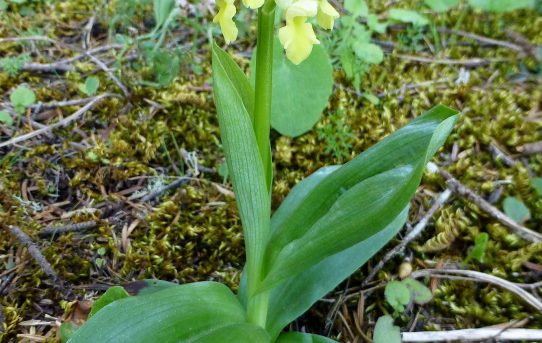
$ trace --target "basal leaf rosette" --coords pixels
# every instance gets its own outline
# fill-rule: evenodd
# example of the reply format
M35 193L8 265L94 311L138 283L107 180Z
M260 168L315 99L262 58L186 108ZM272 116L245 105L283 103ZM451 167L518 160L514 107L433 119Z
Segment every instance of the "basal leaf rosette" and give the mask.
M285 21L285 25L280 28L278 32L279 38L282 45L286 51L286 57L295 64L299 64L309 57L314 44L320 44L313 29L313 25L309 20L314 17L318 25L327 30L333 29L335 20L340 16L337 10L326 0L266 0L269 1L274 1L276 5L283 10ZM229 44L237 38L238 30L233 19L237 11L236 7L235 0L217 0L218 12L214 18L214 22L220 25L226 43ZM253 9L258 9L264 5L264 0L242 0L244 6Z

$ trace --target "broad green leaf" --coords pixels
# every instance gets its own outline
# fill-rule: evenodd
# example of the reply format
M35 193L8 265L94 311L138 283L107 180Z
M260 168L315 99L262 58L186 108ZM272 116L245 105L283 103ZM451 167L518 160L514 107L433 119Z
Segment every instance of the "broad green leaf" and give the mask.
M344 251L328 257L314 266L294 277L288 279L275 288L271 292L267 328L272 335L278 334L282 328L305 312L315 303L331 291L381 249L396 235L407 219L408 209L405 209L393 222L380 232Z
M252 125L254 125L253 110L254 112L254 89L244 73L228 54L217 47L212 51L216 51L217 59L219 56L221 62L228 74L229 79L237 91L237 93L241 98L245 109L249 114ZM269 153L264 162L264 166L266 173L267 187L269 191L271 190L272 174L272 168L271 153ZM271 147L269 145L269 151L271 151ZM229 173L231 176L231 171Z
M533 8L535 4L535 0L469 0L469 4L473 7L480 10L484 11L500 13L512 11L525 8Z
M382 50L378 45L370 43L362 42L357 42L353 44L353 48L356 56L364 62L370 64L380 64L384 58L384 54Z
M428 18L417 12L412 10L400 9L391 9L389 12L388 18L394 20L419 26L424 26L429 24Z
M145 280L135 281L123 285L124 289L126 289L130 294L139 296L152 294L163 290L172 287L176 287L180 285L172 282L160 280L152 279L147 279Z
M432 294L430 290L425 285L418 281L414 279L409 277L400 282L407 287L410 292L411 297L414 302L421 305L428 303L432 298Z
M537 177L532 179L531 184L535 190L539 197L542 197L542 178Z
M116 301L104 307L84 324L70 339L69 343L87 343L91 342L110 343L126 342L139 343L158 342L162 343L187 342L221 342L216 338L206 340L205 337L213 337L213 332L222 329L226 326L246 323L246 318L244 310L236 298L225 285L213 282L199 282L165 289L151 295L130 297ZM240 337L238 342L251 342Z
M7 125L8 126L12 126L13 124L13 120L10 114L6 111L0 111L0 123L3 123Z
M61 343L66 343L74 334L79 328L75 323L71 322L65 322L60 325L59 331Z
M379 318L376 323L375 330L373 336L373 343L401 343L401 337L400 328L393 324L393 318L388 315Z
M425 165L443 143L454 125L458 112L443 106L437 106L405 127L386 138L334 172L311 190L304 201L294 206L281 206L277 212L282 213L273 223L273 235L267 248L266 257L268 275L265 287L271 287L282 279L293 276L328 256L350 247L371 236L386 227L406 207L420 180ZM369 203L367 196L376 199ZM376 212L386 212L380 217Z
M238 87L237 69L231 66L231 58L214 43L212 51L213 81L214 94L223 146L235 193L237 204L243 227L246 248L248 275L254 275L258 272L251 269L261 263L269 233L270 221L270 199L268 189L268 179L265 168L260 155L249 112L246 107L241 93L244 89ZM251 284L258 281L252 280Z
M253 117L254 105L254 89L244 73L233 59L225 52L217 46L213 45L213 55L216 55L216 60L219 61L227 75L230 82L236 90L238 95L241 97L243 105L250 118L251 122L255 121Z
M391 307L396 311L400 313L404 311L405 306L408 305L411 299L411 293L408 287L403 283L399 281L391 281L386 285L385 292L385 296L386 300Z
M521 224L527 220L530 219L531 215L529 210L522 201L514 197L506 197L503 203L503 208L506 215L513 219L516 223Z
M337 343L337 341L331 339L323 336L312 334L297 332L289 332L287 333L281 334L276 343Z
M98 78L94 76L90 76L92 77L87 77L85 81L85 87L88 95L94 95L97 91L100 83Z
M475 239L475 244L473 248L467 257L464 261L464 263L468 263L471 259L475 259L482 263L484 262L485 252L489 239L489 235L487 233L483 232L477 235Z
M15 106L21 106L25 108L35 103L36 99L35 94L32 90L25 86L21 85L16 88L10 95L10 102Z
M388 23L384 22L379 22L378 18L379 17L373 14L369 14L367 17L367 24L370 29L377 32L382 34L385 33L388 25Z
M89 76L91 77L87 77L84 84L79 84L79 90L80 90L87 95L91 96L95 94L99 86L99 80L98 78L94 76Z
M437 12L445 12L458 5L459 4L459 0L424 0L425 4L429 7L434 11Z
M367 17L369 13L368 5L367 4L365 0L345 0L344 3L344 8L349 12L355 17L361 16L362 17Z
M93 316L104 307L116 301L130 296L123 287L119 286L114 286L109 288L106 292L95 301L89 314L89 319Z
M261 327L246 323L239 324L234 324L218 328L204 335L199 336L190 341L190 343L271 343L270 338L267 332Z
M402 210L408 203L418 184L421 176L420 167L402 166L376 175L366 179L344 192L337 200L325 215L301 238L293 241L286 245L278 254L264 283L268 287L305 270L327 257L342 251L370 237L386 227Z
M168 17L173 10L175 5L175 0L154 0L153 4L154 14L155 19L157 28L162 26L166 21Z
M302 273L285 281L271 291L267 325L268 331L274 336L281 332L282 328L305 312L317 301L332 290L342 281L362 265L399 231L400 227L404 224L408 212L406 208L389 226L376 235L342 252L329 257ZM281 205L281 209L295 207L302 202L310 192L315 187L340 166L331 166L322 168L302 181L293 188ZM279 209L273 216L271 222L272 230L278 230L274 222L281 222L281 216L288 214ZM240 292L244 291L242 282Z
M286 58L284 50L277 38L274 43L273 62L273 90L271 124L273 128L283 135L294 137L307 133L318 122L326 106L333 87L332 67L328 56L324 48L319 45L315 45L309 58L299 65L295 65ZM253 57L252 70L257 66Z

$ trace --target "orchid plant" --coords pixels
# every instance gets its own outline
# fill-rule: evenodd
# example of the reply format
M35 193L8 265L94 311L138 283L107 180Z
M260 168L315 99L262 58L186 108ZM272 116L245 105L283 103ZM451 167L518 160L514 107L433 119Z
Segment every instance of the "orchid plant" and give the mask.
M284 328L360 267L395 235L406 221L409 203L419 184L426 165L447 138L459 113L444 106L437 106L344 165L324 167L297 184L271 217L272 163L269 135L272 109L274 36L276 7L285 15L285 24L277 32L291 68L301 67L318 41L310 21L313 17L323 29L331 29L339 13L325 0L243 0L245 7L258 9L258 41L253 85L229 55L216 44L212 44L213 87L223 147L235 194L245 240L246 261L237 295L221 283L201 282L180 285L163 281L145 280L146 287L136 296L130 296L119 287L112 287L95 303L91 318L69 339L71 343L108 342L263 342L336 342L329 338L301 332L282 332ZM217 0L218 12L213 20L220 25L226 43L234 41L238 34L234 20L236 5L234 0ZM296 97L311 97L306 93L299 93Z

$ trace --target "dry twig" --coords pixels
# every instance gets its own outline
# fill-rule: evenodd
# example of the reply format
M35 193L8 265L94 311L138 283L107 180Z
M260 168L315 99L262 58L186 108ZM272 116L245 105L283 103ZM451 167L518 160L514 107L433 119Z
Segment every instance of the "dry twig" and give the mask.
M462 342L471 341L492 341L496 340L503 341L542 341L542 330L528 329L505 329L505 330L498 328L482 328L478 329L469 329L445 331L419 332L402 332L402 342L443 342L458 341Z
M9 226L8 229L11 235L20 243L27 248L29 253L44 272L53 282L53 286L57 288L62 292L65 297L69 298L73 298L73 294L65 286L65 282L61 278L54 270L49 262L45 258L42 254L40 250L30 237L23 232L19 227L13 226Z
M460 36L474 40L484 44L496 46L500 46L512 50L519 52L525 52L522 46L506 41L498 40L491 38L464 31L445 28L438 28L437 31L440 32L452 34Z
M503 288L515 294L521 298L527 303L542 313L542 301L532 294L523 289L520 285L514 283L498 277L488 274L470 270L450 269L425 269L416 271L411 274L411 277L418 278L427 276L439 278L449 278L451 279L455 276L470 278L473 281L490 283Z
M141 198L140 202L144 203L149 201L159 196L169 190L171 190L180 187L190 181L192 178L190 173L187 173L184 177L180 177L180 178L167 185L160 189L150 193L146 195Z
M38 233L38 236L42 238L52 236L54 236L70 232L84 231L85 230L96 227L97 225L96 221L87 221L85 222L70 224L66 225L57 227L49 227L44 229Z
M438 196L435 202L423 217L409 233L404 238L401 243L388 252L378 263L372 270L368 277L363 280L362 287L366 287L369 282L373 280L376 275L384 266L387 262L397 255L403 252L407 245L417 237L420 235L436 212L450 199L452 193L448 188Z
M471 201L483 211L493 217L505 226L524 239L531 242L542 242L542 234L529 229L517 223L505 214L468 188L462 184L449 173L441 169L438 169L439 174L445 178L449 187L453 192L465 197Z
M535 154L542 153L542 141L538 141L538 142L531 143L523 145L517 148L517 150L521 153L525 155L531 155Z
M106 93L96 97L90 102L80 109L71 115L51 125L46 126L42 128L31 132L27 134L21 135L13 138L5 142L0 143L0 148L20 143L44 133L48 132L59 127L65 126L76 120L85 113L97 103L107 97L114 96L110 93Z
M129 98L130 97L130 93L126 87L122 83L107 66L107 65L97 58L91 54L87 52L85 54L101 69L105 72L112 81L120 88L123 93L125 97Z
M414 62L425 63L437 64L452 65L458 65L471 68L485 66L491 63L500 62L505 62L509 60L504 58L490 58L486 59L482 58L474 58L457 60L451 59L436 59L418 56L405 55L401 54L397 54L396 57L405 60Z

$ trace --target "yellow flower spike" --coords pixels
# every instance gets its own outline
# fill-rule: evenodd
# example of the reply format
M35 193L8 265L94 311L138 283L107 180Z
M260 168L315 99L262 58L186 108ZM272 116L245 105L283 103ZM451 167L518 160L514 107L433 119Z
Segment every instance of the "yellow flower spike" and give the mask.
M295 64L299 64L305 60L310 54L312 50L312 45L320 43L315 34L312 25L306 22L308 17L312 17L317 14L318 6L317 0L298 0L294 2L289 2L286 11L286 26L279 29L279 38L281 43L285 49L288 59Z
M248 8L255 9L259 8L264 4L264 0L243 0L243 4Z
M233 20L236 13L236 8L234 2L236 0L217 0L217 4L219 7L219 11L213 19L213 23L219 23L225 40L227 44L231 43L233 41L237 38L238 32L236 25Z
M341 16L334 7L326 0L318 0L318 8L317 21L319 25L323 28L328 30L332 30L334 26L334 21Z

